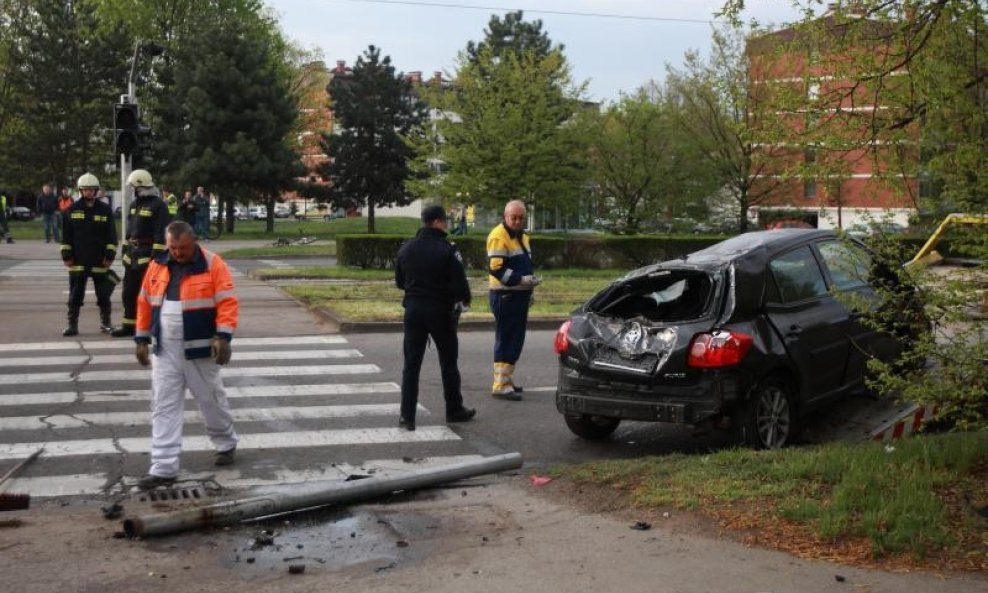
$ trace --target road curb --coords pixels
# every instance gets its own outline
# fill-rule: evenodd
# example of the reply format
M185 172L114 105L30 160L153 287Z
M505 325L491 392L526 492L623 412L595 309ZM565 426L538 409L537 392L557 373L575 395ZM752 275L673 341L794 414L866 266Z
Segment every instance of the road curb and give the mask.
M338 327L339 333L398 333L403 331L403 324L399 321L357 321L346 319L331 309L324 307L316 307L312 310ZM494 320L465 320L460 322L458 328L460 332L494 331ZM556 329L566 318L529 318L527 328L533 330Z

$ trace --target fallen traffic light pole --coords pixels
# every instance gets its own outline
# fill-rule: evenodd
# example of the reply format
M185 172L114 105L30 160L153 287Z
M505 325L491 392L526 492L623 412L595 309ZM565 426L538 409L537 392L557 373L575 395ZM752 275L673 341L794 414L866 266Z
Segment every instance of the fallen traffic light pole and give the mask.
M254 518L294 512L332 504L372 498L399 491L420 489L442 483L522 467L522 458L519 452L505 454L415 471L395 476L372 477L356 480L323 481L292 486L291 491L275 493L237 500L227 501L207 506L167 513L159 513L124 519L123 524L124 532L129 538L159 536L194 529L227 525Z

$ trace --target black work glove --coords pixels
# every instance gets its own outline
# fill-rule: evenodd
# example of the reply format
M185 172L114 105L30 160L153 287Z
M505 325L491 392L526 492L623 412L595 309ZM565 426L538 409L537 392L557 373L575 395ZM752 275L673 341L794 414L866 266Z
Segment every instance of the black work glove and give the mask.
M211 347L211 354L217 364L222 366L228 364L232 355L231 343L220 337L216 337L212 340Z
M146 367L150 365L149 344L145 342L139 342L136 344L135 355L136 359L142 366Z

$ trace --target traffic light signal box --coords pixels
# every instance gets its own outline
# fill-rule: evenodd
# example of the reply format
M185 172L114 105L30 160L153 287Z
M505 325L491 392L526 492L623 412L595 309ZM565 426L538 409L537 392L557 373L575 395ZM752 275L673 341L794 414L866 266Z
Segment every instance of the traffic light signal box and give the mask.
M150 152L152 131L150 127L140 122L140 114L138 105L133 103L116 103L114 107L114 117L115 153L118 157L122 155L130 156L135 167L139 166L139 162Z

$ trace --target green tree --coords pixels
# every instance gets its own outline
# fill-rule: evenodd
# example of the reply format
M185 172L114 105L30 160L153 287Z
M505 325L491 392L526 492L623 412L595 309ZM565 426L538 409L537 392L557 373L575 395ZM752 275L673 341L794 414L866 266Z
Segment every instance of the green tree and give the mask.
M537 20L529 22L524 20L523 10L506 13L503 19L496 15L492 15L484 32L485 38L479 42L469 41L466 48L466 55L469 62L476 65L480 62L480 55L485 50L489 50L492 56L499 58L509 53L521 54L531 50L537 56L544 58L554 51L562 52L565 47L561 44L554 46L547 33L542 30L542 20Z
M530 207L549 210L572 211L578 199L586 195L584 158L585 138L575 117L588 106L580 100L584 86L573 86L565 57L558 47L545 52L544 44L517 50L498 42L498 29L492 27L491 37L482 42L472 58L469 49L459 55L454 91L431 95L431 101L446 115L435 122L443 142L439 149L439 158L446 167L439 189L446 195L469 194L478 203L498 210L509 199L524 199ZM541 26L537 22L531 29L537 37Z
M682 103L682 109L678 111L678 123L694 139L697 150L732 197L734 217L739 231L744 232L748 226L748 209L764 202L783 179L779 165L763 147L778 143L788 132L781 121L763 117L762 111L767 107L763 89L754 87L749 78L750 66L745 49L745 37L739 29L726 28L714 33L711 54L705 61L697 51L687 51L683 71L667 65L667 85Z
M239 10L217 10L198 15L194 28L180 33L182 44L173 46L170 63L160 73L162 93L158 98L156 149L157 166L169 174L174 185L189 187L203 185L218 193L226 216L227 231L233 231L234 221L232 215L234 204L261 200L269 203L280 190L291 187L299 169L291 135L298 112L295 95L290 92L290 69L285 66L286 47L273 23L260 14L247 19Z
M109 122L110 106L118 92L114 84L124 75L123 64L128 54L127 40L115 35L106 35L97 30L98 17L93 6L85 1L50 1L29 3L13 2L0 4L0 29L3 33L0 49L0 125L4 140L0 145L0 159L7 184L31 187L46 181L71 186L78 175L85 171L100 172L111 156L109 135L101 133Z
M404 138L418 133L426 117L425 105L413 91L411 82L400 73L396 73L389 56L382 57L380 49L372 45L357 60L350 73L344 76L335 76L330 82L328 90L339 131L326 136L323 143L326 153L333 159L324 166L323 175L330 180L331 201L338 207L357 205L367 207L368 233L375 233L375 208L393 205L406 205L415 199L406 188L406 181L411 176L410 162L414 157L414 151Z
M709 183L714 179L697 168L705 162L691 153L690 139L681 132L676 111L680 107L657 85L653 83L609 106L592 121L589 137L589 158L591 176L595 181L602 199L598 206L597 217L608 221L608 226L618 232L632 233L660 228L663 220L683 214L690 202L701 203L705 195L716 189L718 185Z

